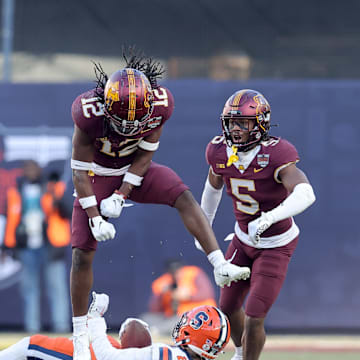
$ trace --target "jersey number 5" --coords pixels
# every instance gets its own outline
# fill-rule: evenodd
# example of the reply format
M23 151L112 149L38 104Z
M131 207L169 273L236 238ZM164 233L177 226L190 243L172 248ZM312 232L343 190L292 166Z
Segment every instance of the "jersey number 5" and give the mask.
M255 184L253 180L230 178L231 189L233 196L241 201L236 201L236 209L247 214L254 215L259 209L259 203L250 195L241 193L241 188L247 188L248 191L256 191Z

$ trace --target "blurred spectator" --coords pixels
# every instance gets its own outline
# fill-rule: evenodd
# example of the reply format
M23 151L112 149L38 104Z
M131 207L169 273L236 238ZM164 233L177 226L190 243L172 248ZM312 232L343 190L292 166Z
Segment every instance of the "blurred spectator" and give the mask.
M4 243L6 247L15 249L17 255L23 266L23 271L20 282L20 290L24 303L25 331L30 332L39 332L41 328L40 304L41 292L41 274L45 274L45 281L51 314L52 330L56 332L68 332L70 319L68 298L66 260L65 262L66 248L70 240L70 227L69 216L63 196L65 191L65 184L60 181L58 173L52 173L47 182L43 182L42 170L35 161L29 160L24 162L24 175L18 179L16 187L9 188L7 195L7 218L5 238Z
M174 321L183 313L201 305L209 305L216 306L214 291L213 287L209 278L201 268L193 265L185 265L179 260L175 259L171 259L166 262L166 272L152 282L152 294L149 303L149 312L142 315L143 320L149 323L152 331L157 332L161 335L170 335L173 328Z
M9 170L4 168L0 168L0 238L0 290L5 289L15 284L20 279L21 263L13 258L11 251L7 251L4 246L4 237L6 225L6 196L8 188L16 183L16 178L22 174L22 169L15 169ZM3 157L3 139L0 135L0 162L2 165Z

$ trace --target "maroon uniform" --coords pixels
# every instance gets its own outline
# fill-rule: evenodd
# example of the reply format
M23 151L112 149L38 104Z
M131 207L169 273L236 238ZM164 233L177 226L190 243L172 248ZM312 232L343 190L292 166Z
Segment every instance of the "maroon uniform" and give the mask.
M278 175L281 170L286 166L299 161L298 153L293 145L283 139L273 137L269 140L260 144L256 148L249 152L253 158L246 168L240 162L227 166L230 148L224 142L224 137L215 137L208 145L206 151L206 157L215 174L221 175L226 185L227 194L232 198L235 216L238 224L242 232L247 233L247 224L251 221L260 216L261 213L272 209L280 204L288 195L287 191L282 185ZM262 238L281 234L288 230L292 224L292 218L284 220L272 225L269 229L262 234Z
M227 193L232 198L235 217L236 218L235 235L226 253L226 259L233 258L232 263L241 266L248 266L252 268L251 280L234 283L230 288L226 287L221 290L220 304L222 309L227 313L231 313L243 305L244 300L250 289L250 281L252 289L247 301L245 313L253 317L264 317L277 297L283 283L291 256L296 247L299 231L292 218L285 219L274 224L261 235L261 240L257 249L247 236L249 222L260 216L262 212L268 211L279 205L288 195L278 175L283 168L299 161L298 153L293 145L283 139L272 137L267 141L263 141L253 149L245 153L239 153L239 160L229 166L227 164L233 150L225 144L224 137L216 136L208 145L206 151L206 158L214 173L223 177Z
M132 136L123 136L114 131L104 116L103 106L96 94L95 90L91 90L77 97L72 106L72 116L75 124L93 140L95 151L94 156L95 174L91 179L95 196L99 204L103 199L111 195L122 183L123 175L134 159L139 143L155 130L162 126L171 116L174 106L173 96L167 88L160 87L154 90L154 109L150 119L143 130L139 134ZM188 188L174 171L167 167L152 162L144 177L140 187L135 187L128 198L136 202L164 204L173 206L178 196ZM87 215L76 198L74 205L72 233L72 246L87 250L96 249L97 242L93 237L89 228ZM104 171L111 171L120 171L116 176L102 176Z

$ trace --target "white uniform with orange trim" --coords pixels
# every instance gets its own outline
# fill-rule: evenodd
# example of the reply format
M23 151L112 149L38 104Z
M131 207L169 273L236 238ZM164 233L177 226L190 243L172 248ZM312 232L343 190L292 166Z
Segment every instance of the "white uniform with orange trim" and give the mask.
M37 334L30 337L26 337L8 348L0 352L0 360L27 360L31 359L38 360L73 360L73 344L71 339L63 337L52 338L44 335ZM120 348L120 344L108 335L107 340L111 347L116 348ZM91 349L91 359L96 360L93 350Z
M160 343L154 343L150 346L142 348L115 349L108 340L106 333L106 323L104 318L98 318L94 319L90 319L88 325L92 346L97 360L176 360L192 360L188 353L177 346L171 346Z

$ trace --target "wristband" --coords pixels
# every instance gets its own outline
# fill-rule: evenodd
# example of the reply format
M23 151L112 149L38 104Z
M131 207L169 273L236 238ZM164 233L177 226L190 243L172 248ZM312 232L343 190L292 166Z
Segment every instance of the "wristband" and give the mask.
M97 206L97 201L95 195L92 195L87 197L81 198L79 198L79 202L81 206L84 210L90 207Z
M209 261L213 266L214 268L218 266L220 264L226 261L222 252L220 249L212 251L209 255L208 253L207 257Z
M126 172L124 177L123 180L124 181L129 183L135 186L140 186L143 179L143 177L137 175L130 172Z
M75 170L81 170L85 171L92 170L93 168L93 164L90 162L85 162L77 160L71 159L71 168Z
M155 143L147 142L149 141L142 140L138 145L138 147L144 150L149 151L156 151L158 149L159 145L159 141Z

